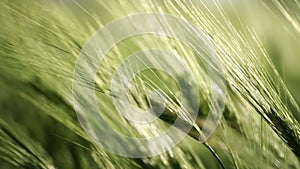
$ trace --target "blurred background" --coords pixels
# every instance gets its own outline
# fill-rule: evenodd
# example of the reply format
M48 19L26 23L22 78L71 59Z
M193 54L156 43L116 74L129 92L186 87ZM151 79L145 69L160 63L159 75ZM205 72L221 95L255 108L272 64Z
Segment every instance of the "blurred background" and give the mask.
M132 159L116 156L92 144L84 135L80 127L73 108L68 104L71 98L63 94L70 92L71 81L70 76L80 49L92 34L102 26L120 17L129 14L152 10L157 11L164 10L163 1L152 2L146 0L142 2L135 0L130 1L58 0L49 1L45 0L32 1L10 0L1 0L0 5L0 123L0 169L21 168L60 168L64 169L87 168L216 168L220 167L215 158L204 146L200 145L189 136L171 152L161 156L142 159ZM298 104L300 103L300 34L271 1L245 0L221 0L219 4L223 7L225 13L238 31L243 32L246 26L255 32L290 92ZM256 150L265 156L257 156L267 158L269 152L264 153L265 147L258 147L246 144L239 150L224 148L225 146L212 139L211 143L227 168L259 168L265 165L268 168L299 168L300 164L296 157L284 146L280 143L285 148L277 147L273 149L283 149L286 156L274 150L274 157L283 157L279 159L273 158L256 160L255 155ZM212 12L218 10L217 6L211 1L205 0L200 4L200 0L193 2L204 9L204 3ZM48 50L42 63L56 66L49 66L46 71L44 65L34 58L43 54L43 50ZM230 138L233 145L241 146L244 139L238 140L240 136L236 135ZM263 136L269 143L274 133L262 132ZM287 3L287 8L300 13L300 8ZM66 62L58 62L52 59L58 55L60 59L71 58ZM139 3L150 4L148 9L141 9ZM252 155L235 153L235 151L246 152L249 148ZM65 67L66 72L58 72L61 67ZM97 23L92 18L96 18L102 20ZM57 79L62 79L60 83L56 83ZM300 115L293 115L299 120ZM215 133L222 133L222 128ZM131 7L125 8L119 8L127 5ZM268 128L267 124L262 126L262 128ZM265 149L272 149L271 145ZM63 80L64 76L69 77Z

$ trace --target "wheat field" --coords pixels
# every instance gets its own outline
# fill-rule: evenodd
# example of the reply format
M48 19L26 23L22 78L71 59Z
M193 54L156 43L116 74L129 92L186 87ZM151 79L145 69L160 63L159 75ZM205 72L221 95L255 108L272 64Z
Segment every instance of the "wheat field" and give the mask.
M174 0L170 1L140 0L35 0L1 0L0 9L0 169L18 168L35 169L90 169L94 168L123 169L148 168L189 168L213 169L218 168L235 169L300 168L300 26L300 0L210 0ZM175 141L170 136L154 145L137 144L109 135L108 127L128 137L141 138L152 138L173 126L176 132L171 134L183 136ZM143 111L154 107L161 111L156 120L150 124L136 123L120 116L119 112L132 112L134 108ZM89 52L99 52L98 47L87 44L99 30L105 30L104 37L97 42L105 47L117 37L133 31L134 36L124 38L109 49L101 61ZM139 72L125 84L116 72L121 64L129 64L129 68L124 70L125 75L133 75L139 66L149 68ZM159 36L151 33L137 34L138 30L153 30L180 37ZM124 24L111 27L117 31L110 31L109 26L118 22L120 18L133 18ZM154 54L176 55L177 60L162 60ZM138 114L129 118L138 118L155 117ZM138 54L144 54L150 60L139 60ZM99 122L101 116L110 125L106 126ZM180 71L182 65L188 70L185 74ZM172 22L164 16L169 16L179 22ZM86 92L94 92L95 100ZM122 104L126 102L126 106L116 107L116 103ZM142 18L150 15L151 22ZM199 47L200 53L195 49L188 45ZM154 150L153 155L142 154ZM109 145L98 144L102 140ZM166 71L155 69L156 65ZM164 151L157 154L156 148ZM193 28L200 28L198 34ZM184 43L184 38L192 43ZM136 57L129 61L128 56ZM174 145L168 149L163 146ZM220 116L212 112L221 112ZM100 114L92 113L94 109ZM178 73L172 76L170 72ZM121 94L126 90L126 95Z

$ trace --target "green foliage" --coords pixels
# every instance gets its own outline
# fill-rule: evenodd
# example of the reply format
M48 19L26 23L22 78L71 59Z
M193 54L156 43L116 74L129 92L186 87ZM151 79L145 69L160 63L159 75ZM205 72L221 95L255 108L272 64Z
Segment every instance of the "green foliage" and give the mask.
M289 23L288 30L299 36L299 2L295 0L296 5L286 4L276 0L264 4L271 10L267 13L262 3L254 1L234 4L215 2L210 3L185 1L151 1L145 0L141 2L129 1L66 1L48 2L40 1L2 0L0 4L0 20L3 25L0 29L0 147L1 168L122 168L216 168L220 167L215 155L217 154L226 168L299 168L300 146L300 110L297 102L289 92L288 87L299 84L298 80L277 70L282 63L273 54L283 57L285 49L279 49L281 53L270 49L267 42L271 36L279 44L297 42L291 48L295 55L298 51L299 38L279 39L289 32L283 32L267 35L264 31L269 30L269 26L265 28L257 27L260 23L258 16L262 20L275 19L268 25L277 26L277 31L283 31L285 26L276 16L270 15L273 10L284 16L284 23ZM117 156L105 150L86 134L80 126L73 107L72 88L73 71L77 58L82 47L91 35L104 25L120 17L139 12L162 12L183 17L190 22L202 28L219 54L224 70L227 87L226 104L223 116L217 130L207 142L214 149L216 154L212 154L204 145L195 140L211 106L210 83L204 65L186 45L175 39L153 37L149 35L139 36L123 41L110 50L103 64L99 68L95 82L98 105L113 128L122 133L145 137L154 135L153 131L141 126L134 126L118 116L109 99L111 93L109 89L112 72L128 54L146 48L157 48L169 50L177 53L187 62L189 67L196 76L201 100L197 124L191 124L193 128L188 137L167 153L154 157L134 159ZM177 86L164 72L152 71L140 73L134 80L135 85L131 93L136 106L143 109L149 107L149 98L145 97L145 91L161 86L164 90L165 95L169 97L169 104L156 124L158 132L164 130L177 118L181 118L189 123L177 109L180 103L177 99ZM245 8L246 4L250 10L251 18ZM288 84L282 77L289 78ZM300 98L298 94L293 93L295 98ZM252 23L252 17L256 18Z

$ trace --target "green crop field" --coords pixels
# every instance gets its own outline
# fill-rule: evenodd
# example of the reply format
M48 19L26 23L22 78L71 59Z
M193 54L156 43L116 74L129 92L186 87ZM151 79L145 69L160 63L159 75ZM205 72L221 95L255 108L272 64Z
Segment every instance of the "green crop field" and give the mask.
M91 169L102 168L115 169L158 168L215 169L219 168L234 169L286 169L296 169L300 167L300 0L123 0L0 0L0 169L20 168L33 169Z

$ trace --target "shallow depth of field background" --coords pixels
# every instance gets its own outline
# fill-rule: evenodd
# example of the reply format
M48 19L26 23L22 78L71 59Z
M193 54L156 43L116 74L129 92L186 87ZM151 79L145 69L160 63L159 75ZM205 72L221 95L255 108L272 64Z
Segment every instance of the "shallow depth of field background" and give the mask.
M19 15L8 14L6 7L0 7L0 23L1 23L0 32L1 41L0 65L0 120L15 129L13 132L23 140L15 139L21 142L37 142L51 158L56 167L65 169L80 168L97 168L99 167L93 159L88 143L74 132L43 112L46 110L59 112L60 111L68 110L68 106L61 103L61 98L50 90L53 84L45 84L43 79L34 76L34 73L22 72L23 65L13 59L9 62L1 58L6 56L7 53L18 53L18 51L10 51L8 46L15 45L3 40L14 36L14 42L17 42L18 36L23 36L22 33L26 34L31 37L34 44L34 38L39 32L31 32L32 35L28 35L30 31L31 26L27 26L27 30L20 30L19 25L27 25L20 20L16 23L13 19ZM232 0L232 4L237 11L232 11L227 1L221 3L223 6L227 15L232 18L233 24L239 22L234 15L238 15L242 23L255 30L262 43L284 81L284 82L298 104L300 104L300 33L293 29L291 25L283 18L279 16L277 11L268 8L268 2L264 3L256 0ZM110 16L110 11L101 7L98 2L83 0L79 0L76 2L69 0L57 0L50 2L46 0L40 0L37 2L46 10L65 20L78 20L83 22L91 19L76 3L80 4L91 13L96 14L103 18L102 23L108 23L115 19L116 15ZM188 151L194 150L193 154L198 154L206 168L217 168L218 164L210 152L203 147L197 145L196 141L187 138L179 144L183 147L188 143L191 147L187 146ZM143 167L144 161L135 159L127 159L112 155L108 158L124 164L138 168ZM8 151L7 154L15 155L16 159L21 163L27 163L27 157L21 154L15 154L5 147L0 147L3 152ZM7 162L8 156L0 154L4 160L0 160L0 169L20 168ZM31 11L31 6L20 0L14 0L9 2L17 7ZM149 168L164 167L161 161L166 160L159 157L154 157L151 165L148 165ZM35 89L40 93L47 93L47 97L36 96L35 104L27 100L27 95L31 95L35 98ZM60 110L52 109L52 105L47 105L45 100L52 100L53 105L62 106ZM34 51L38 45L26 44L28 51ZM217 151L226 164L229 159L225 158L226 154L222 154L222 151L217 149ZM49 17L42 17L48 15L44 11L40 17L46 22ZM169 162L176 168L176 158ZM6 145L4 136L0 141L1 145ZM209 0L205 0L208 6L213 6ZM83 45L87 39L83 39L78 45ZM76 114L71 111L71 117L76 118ZM27 168L35 168L34 165L28 164ZM3 0L0 5L4 4L9 1ZM248 159L252 163L257 159ZM39 13L36 7L32 9ZM43 103L41 110L39 103ZM295 118L300 119L300 114ZM64 74L57 74L58 77ZM88 30L92 34L93 30ZM36 61L32 59L32 64ZM118 168L117 163L114 167ZM239 29L239 23L236 28ZM37 151L41 149L36 147ZM113 9L114 5L109 8ZM18 42L22 44L22 40ZM122 16L121 11L119 16Z

